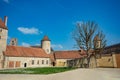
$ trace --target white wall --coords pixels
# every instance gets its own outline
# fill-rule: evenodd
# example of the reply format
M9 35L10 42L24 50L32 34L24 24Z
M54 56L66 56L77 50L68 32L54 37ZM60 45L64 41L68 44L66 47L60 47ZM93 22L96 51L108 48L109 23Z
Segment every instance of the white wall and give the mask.
M51 53L51 46L50 41L42 41L42 49L44 49L47 54Z
M2 68L3 64L3 50L4 52L6 50L7 40L8 35L7 37L8 30L4 29L2 29L2 31L0 33L1 38L0 41L0 68ZM1 29L1 28L0 27L0 29Z
M49 58L45 58L31 57L5 57L5 61L4 68L9 68L9 61L14 61L14 62L18 61L22 62L20 64L20 68L24 68L24 64L27 63L27 67L49 67L50 65L50 59ZM34 64L32 64L32 60L34 60ZM42 64L42 60L44 60L44 64ZM48 64L46 64L46 62L48 59ZM39 61L39 64L36 63ZM14 63L14 67L15 69L15 65Z

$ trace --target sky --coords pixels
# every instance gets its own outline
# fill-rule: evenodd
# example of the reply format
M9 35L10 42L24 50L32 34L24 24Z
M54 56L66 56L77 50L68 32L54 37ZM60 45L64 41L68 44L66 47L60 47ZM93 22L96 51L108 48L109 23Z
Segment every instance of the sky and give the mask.
M94 21L98 24L100 28L106 36L108 46L114 44L120 43L120 0L0 0L0 18L4 19L4 16L8 16L8 24L7 22L8 30L8 45L11 38L17 38L18 40L18 45L21 46L27 46L40 45L41 41L41 39L45 36L43 35L47 35L51 41L51 44L54 50L75 50L74 45L76 44L73 38L72 39L72 34L71 34L75 27L76 22L85 21Z

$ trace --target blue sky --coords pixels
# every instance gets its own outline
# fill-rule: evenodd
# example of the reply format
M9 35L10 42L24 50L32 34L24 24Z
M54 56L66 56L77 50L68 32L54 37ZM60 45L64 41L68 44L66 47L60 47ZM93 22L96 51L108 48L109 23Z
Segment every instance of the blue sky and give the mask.
M0 17L3 19L5 15L8 16L8 27L9 31L8 36L8 43L10 38L18 38L18 42L20 46L38 45L43 37L45 35L49 35L47 36L51 39L52 47L56 50L69 50L74 49L75 42L72 38L71 33L75 26L75 23L81 21L87 21L89 20L94 21L99 24L100 29L103 30L104 34L106 34L107 44L108 45L119 43L120 43L120 0L0 0Z

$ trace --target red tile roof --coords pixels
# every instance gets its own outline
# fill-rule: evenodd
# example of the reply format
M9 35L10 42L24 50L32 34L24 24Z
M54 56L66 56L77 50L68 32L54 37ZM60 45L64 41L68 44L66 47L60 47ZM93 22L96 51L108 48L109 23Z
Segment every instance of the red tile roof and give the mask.
M55 51L54 56L56 59L72 59L79 58L83 57L83 53L81 56L81 52L78 50L74 51Z
M44 41L49 41L51 40L47 37L49 36L43 36L45 37L41 40Z
M35 57L48 58L49 56L50 55L46 54L44 50L40 48L35 48L27 47L13 46L7 46L7 48L5 52L4 53L5 56L18 57Z
M7 28L1 18L0 19L0 28L7 29Z

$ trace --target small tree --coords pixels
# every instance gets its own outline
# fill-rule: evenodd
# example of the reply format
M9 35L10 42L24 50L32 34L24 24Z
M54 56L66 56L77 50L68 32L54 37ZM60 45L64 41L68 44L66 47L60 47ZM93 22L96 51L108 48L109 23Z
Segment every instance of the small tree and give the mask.
M98 30L98 24L97 24L92 21L87 21L89 22L85 22L77 23L76 26L75 30L73 32L73 37L77 44L77 48L78 46L81 50L82 49L86 50L86 53L87 57L86 55L87 61L87 67L89 67L89 64L88 66L90 59L90 55L89 51L90 49L94 49L94 45L93 40L97 33L97 35L102 39L100 40L104 40L105 37L102 32ZM106 47L105 46L106 41L102 41L102 47Z

